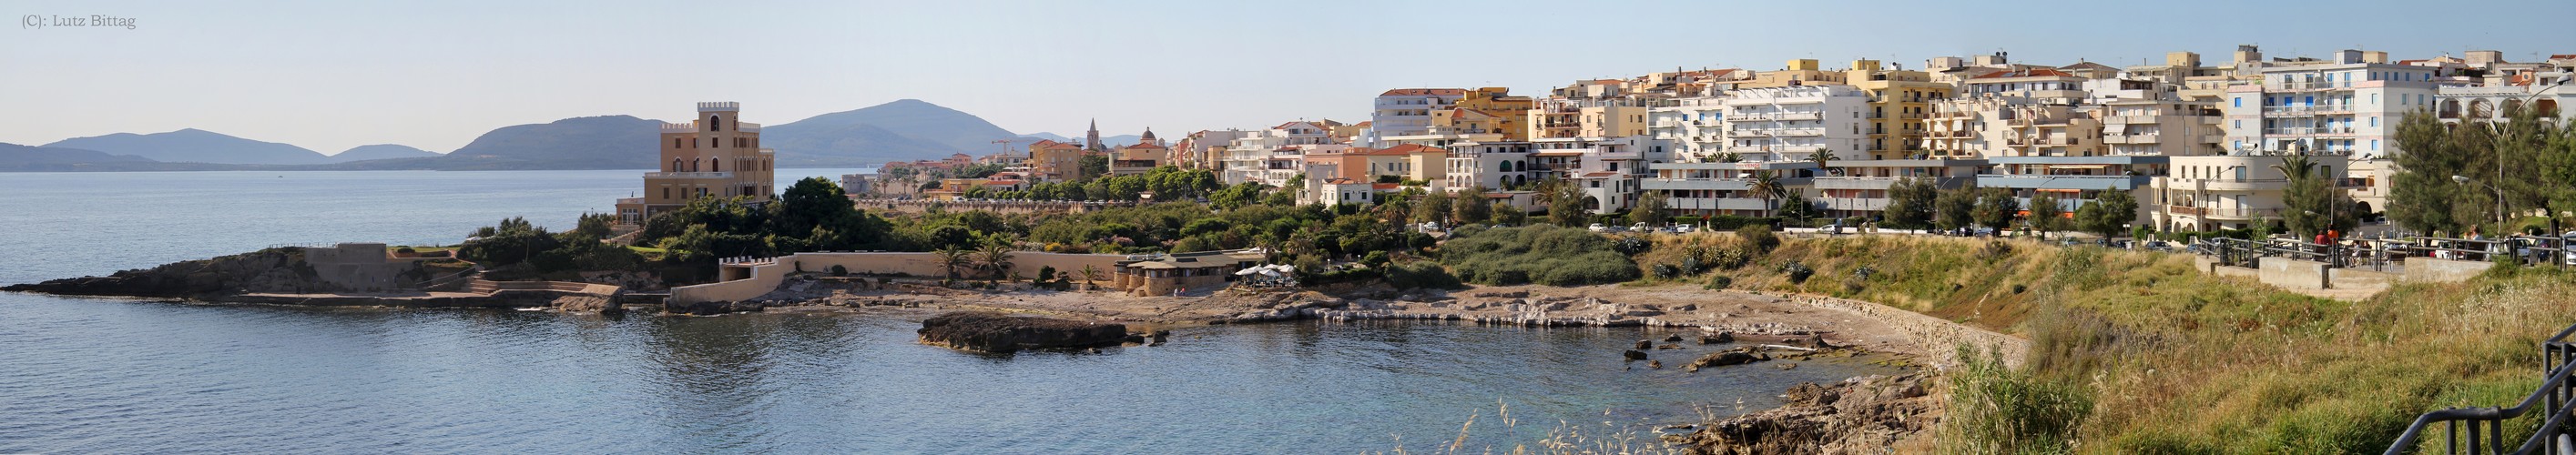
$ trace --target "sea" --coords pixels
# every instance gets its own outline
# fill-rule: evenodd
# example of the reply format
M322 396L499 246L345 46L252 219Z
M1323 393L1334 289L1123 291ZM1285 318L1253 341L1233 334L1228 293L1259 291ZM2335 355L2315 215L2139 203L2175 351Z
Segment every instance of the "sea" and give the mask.
M1637 340L1665 335L1650 329L1486 327L1440 323L1291 323L1183 328L1166 345L1081 352L968 353L918 344L914 332L930 312L898 309L682 318L635 311L618 317L501 310L312 309L0 293L0 453L1336 453L1537 448L1553 435L1582 434L1587 443L1653 447L1654 427L1774 407L1788 386L1895 371L1863 360L1819 360L1788 370L1759 366L1686 372L1623 362L1619 352ZM641 171L0 173L0 284L94 275L287 245L369 242L416 245L458 243L475 228L516 216L559 230L638 191ZM780 189L807 175L835 178L850 169L780 169Z

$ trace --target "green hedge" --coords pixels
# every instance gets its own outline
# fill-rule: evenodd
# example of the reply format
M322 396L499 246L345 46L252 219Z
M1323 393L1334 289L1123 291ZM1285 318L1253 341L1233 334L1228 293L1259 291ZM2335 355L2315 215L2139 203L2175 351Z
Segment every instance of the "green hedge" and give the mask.
M1631 259L1614 251L1608 239L1582 229L1535 225L1484 230L1451 240L1442 246L1441 263L1449 266L1457 278L1469 282L1491 285L1512 285L1530 283L1557 286L1574 286L1625 282L1637 279L1640 273Z

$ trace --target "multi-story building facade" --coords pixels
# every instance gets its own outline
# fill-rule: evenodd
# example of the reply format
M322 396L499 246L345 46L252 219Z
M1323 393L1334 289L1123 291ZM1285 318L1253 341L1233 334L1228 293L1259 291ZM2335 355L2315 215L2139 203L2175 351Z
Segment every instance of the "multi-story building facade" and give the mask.
M2349 166L2337 166L2338 170L2363 169L2362 174L2349 176L2372 184L2355 189L2355 197L2375 207L2385 207L2395 169L2386 158L2398 153L2394 139L2395 125L2406 111L2439 110L2438 83L2442 67L2371 62L2367 52L2348 50L2337 52L2331 60L2306 60L2261 66L2255 74L2260 82L2231 86L2220 109L2225 113L2228 148L2236 154L2284 153L2324 153L2358 158Z
M1025 166L1032 177L1050 181L1068 181L1082 178L1080 166L1082 158L1088 152L1084 147L1071 143L1048 140L1041 140L1028 145L1029 159Z
M2282 219L2287 206L2283 195L2289 183L2281 166L2284 156L2264 153L2234 153L2225 155L2170 157L2169 175L2153 180L2150 197L2139 199L2143 208L2153 212L2151 221L2165 230L2188 230L2245 229L2256 223ZM2309 157L2323 175L2338 176L2348 173L2347 156L2322 154Z
M1731 92L1724 102L1728 145L1724 151L1734 153L1747 161L1770 161L1803 159L1816 150L1825 149L1839 159L1862 159L1866 157L1863 128L1869 97L1866 93L1847 85L1812 85L1769 88L1741 89Z
M1429 134L1432 124L1433 112L1449 110L1469 92L1465 89L1453 88L1405 88L1385 91L1375 98L1373 113L1367 127L1380 137Z
M1930 72L1885 68L1875 60L1856 60L1846 72L1845 82L1870 95L1865 149L1870 159L1907 159L1926 154L1923 146L1927 131L1926 121L1932 111L1931 103L1951 97L1957 88L1951 84L1931 81Z
M1714 160L1728 146L1725 97L1722 95L1657 100L1649 110L1649 135L1658 145L1675 154L1676 161L1696 162Z
M764 204L773 200L775 151L759 147L760 124L739 121L739 103L733 102L698 102L696 119L686 123L663 123L659 137L661 171L645 173L642 197L620 199L616 205L620 221L637 227L652 216L681 207L698 198L713 197L747 197L749 203Z

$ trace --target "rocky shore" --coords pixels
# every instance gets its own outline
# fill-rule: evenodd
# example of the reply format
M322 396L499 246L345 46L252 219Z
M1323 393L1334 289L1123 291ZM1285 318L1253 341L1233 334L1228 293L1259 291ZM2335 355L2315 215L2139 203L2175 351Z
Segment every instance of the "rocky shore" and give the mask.
M1017 316L995 312L967 311L940 315L926 320L918 333L922 343L955 349L997 353L1004 353L1027 349L1053 349L1115 346L1131 341L1125 325L1030 316Z
M0 287L0 291L32 292L62 295L185 298L260 292L284 292L288 293L329 292L344 290L316 278L314 267L305 262L301 248L285 247L206 259L176 262L147 269L123 270L110 275L49 280L40 283L16 284Z
M1665 442L1680 445L1696 454L1845 454L1914 453L1930 450L1928 434L1938 421L1940 402L1932 393L1934 381L1923 374L1894 376L1865 376L1826 385L1806 383L1792 387L1782 395L1784 406L1694 426L1689 433L1663 435Z

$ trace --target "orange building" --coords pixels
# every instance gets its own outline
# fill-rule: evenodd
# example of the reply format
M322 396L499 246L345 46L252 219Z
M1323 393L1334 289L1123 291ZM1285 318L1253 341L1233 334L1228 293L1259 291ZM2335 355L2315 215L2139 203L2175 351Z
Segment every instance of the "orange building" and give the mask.
M684 123L664 123L660 130L660 171L645 174L642 197L619 199L616 207L621 223L639 226L652 216L681 207L698 198L748 196L752 204L764 204L773 200L775 151L759 146L760 124L739 121L739 104L735 102L698 102L697 119Z

